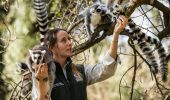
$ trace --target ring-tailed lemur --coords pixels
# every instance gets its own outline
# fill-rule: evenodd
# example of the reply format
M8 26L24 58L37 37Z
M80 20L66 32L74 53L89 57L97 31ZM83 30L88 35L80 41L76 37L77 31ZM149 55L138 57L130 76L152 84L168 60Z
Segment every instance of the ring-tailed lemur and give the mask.
M111 14L109 9L108 9L106 4L104 4L99 0L97 0L94 4L87 8L79 14L79 15L84 17L84 21L86 30L87 31L88 39L89 40L91 40L92 36L92 34L97 27L101 25L107 24L111 24L113 20L112 18L112 14Z
M52 60L52 56L51 53L45 45L44 40L45 35L48 30L48 16L46 8L46 4L45 0L34 0L33 3L34 8L35 12L39 27L40 35L40 39L41 45L38 45L33 48L33 50L29 50L30 55L29 56L26 63L28 64L21 63L17 66L20 67L22 70L22 66L24 68L27 66L31 72L32 76L32 99L35 100L37 99L38 94L36 86L37 85L35 81L35 70L37 66L38 68L38 64L45 63L47 63L51 61ZM53 62L48 65L48 75L50 87L49 91L47 95L50 97L51 92L53 85L53 84L55 77L55 66ZM23 95L25 95L25 91L27 91L30 89L28 88L23 88L21 91ZM30 81L31 79L29 80L24 80L24 82Z
M132 19L129 18L128 22L129 30L130 34L129 34L132 39L132 40L137 41L138 44L142 51L146 56L146 58L151 66L152 66L151 70L155 73L159 72L158 71L158 65L154 55L153 54L153 50L151 49L149 44L153 44L155 45L158 52L159 60L161 62L159 62L161 77L162 75L162 80L165 81L167 80L168 69L167 64L168 62L166 58L167 58L165 50L161 43L161 42L156 39L146 35L146 34L142 32L140 28L134 23ZM119 16L120 15L125 15L125 12L127 8L125 7L120 6L122 5L115 4L112 9L114 10L112 11L115 16L113 17L118 18Z
M40 39L41 45L44 45L44 39L45 35L48 30L48 16L46 6L46 1L44 0L34 0L34 4L33 2L34 6L34 8L35 12L39 27L40 35Z
M47 95L48 98L50 98L53 85L53 83L55 79L55 65L53 61L52 63L53 56L52 58L52 53L49 51L44 42L45 35L48 30L48 16L46 6L46 1L44 0L34 0L34 8L38 23L39 26L40 36L41 45L37 45L37 46L32 49L34 50L29 50L30 55L27 61L27 64L29 68L32 73L32 79L33 83L32 92L33 97L32 95L33 100L36 100L37 98L38 93L37 90L36 85L37 85L35 81L36 81L35 76L35 71L36 67L38 67L37 65L44 63L48 64L48 75L49 81L48 81L50 85ZM49 64L47 63L52 62Z
M53 61L52 53L50 52L46 46L36 45L38 46L36 46L31 50L29 50L30 55L29 56L27 60L27 63L28 67L32 73L32 80L33 84L31 85L33 85L32 90L32 96L33 100L35 100L39 97L37 97L39 93L38 93L37 89L37 85L36 82L37 84L36 80L37 81L35 77L35 71L40 64L46 63L48 66L48 76L49 82L48 80L50 87L49 85L49 89L48 92L46 96L50 99L52 89L55 78L55 69L56 67Z

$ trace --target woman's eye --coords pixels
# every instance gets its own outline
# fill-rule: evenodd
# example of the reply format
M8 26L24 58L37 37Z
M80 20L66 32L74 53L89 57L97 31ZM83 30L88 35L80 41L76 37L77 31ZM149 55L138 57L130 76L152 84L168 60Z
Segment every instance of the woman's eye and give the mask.
M65 38L60 41L62 42L66 42L66 39Z
M62 40L62 42L65 42L65 40Z
M62 39L61 42L66 43L67 41L71 41L71 38L70 37L66 37Z
M68 40L71 40L71 37L68 37Z

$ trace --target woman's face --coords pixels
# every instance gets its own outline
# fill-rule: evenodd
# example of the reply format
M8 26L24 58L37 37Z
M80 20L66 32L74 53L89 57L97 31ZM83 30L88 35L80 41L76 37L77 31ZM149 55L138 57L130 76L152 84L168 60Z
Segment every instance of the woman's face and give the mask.
M57 33L56 34L57 40L55 44L55 47L53 49L53 53L56 55L63 57L70 57L72 54L72 44L69 37L68 33L65 31L61 30Z

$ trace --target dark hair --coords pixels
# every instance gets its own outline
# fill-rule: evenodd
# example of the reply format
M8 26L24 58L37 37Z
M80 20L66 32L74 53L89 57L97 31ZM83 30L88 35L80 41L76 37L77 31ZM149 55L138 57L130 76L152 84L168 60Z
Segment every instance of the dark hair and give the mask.
M56 33L58 33L60 31L67 31L65 29L57 28L56 29L52 29L48 30L48 31L45 36L45 40L44 38L45 44L49 47L47 48L52 49L54 46L57 40Z

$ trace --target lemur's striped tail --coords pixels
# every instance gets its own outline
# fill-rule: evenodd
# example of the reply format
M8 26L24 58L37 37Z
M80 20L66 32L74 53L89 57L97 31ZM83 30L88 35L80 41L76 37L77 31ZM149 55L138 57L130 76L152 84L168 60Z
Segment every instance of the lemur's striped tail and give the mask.
M152 53L152 51L149 46L148 44L154 44L157 48L160 64L160 71L162 78L163 81L166 81L167 79L168 71L167 62L168 64L166 53L164 48L161 43L161 42L156 39L149 36L142 32L140 28L138 27L137 26L133 21L134 20L129 19L129 23L128 24L130 28L130 34L134 40L137 40L139 44L139 46L142 50L143 52L146 56L151 65L151 66L155 67L151 69L156 73L158 72L158 65L156 61L155 57Z
M134 21L130 19L129 18L128 23L130 30L129 29L130 33L132 39L137 41L140 48L145 55L146 59L149 63L151 66L151 68L152 72L157 73L158 73L158 64L154 55L153 54L153 50L149 47L148 42L147 40L146 42L146 38L150 36L147 36L143 33L139 27L137 27L137 25L133 22ZM154 39L150 37L148 40L150 41L154 41Z
M151 71L155 73L158 73L158 65L154 55L153 56L153 51L146 42L141 42L140 41L139 46L144 54L145 54L146 58L146 59L149 63L151 66Z
M170 53L168 53L166 59L169 63L170 60Z
M44 0L34 0L34 8L38 23L39 27L40 35L40 41L42 46L44 43L44 39L45 35L48 30L48 16L46 6L46 1Z
M162 81L165 81L163 82L167 81L168 69L168 63L167 56L165 52L165 50L161 43L158 45L158 55L159 53L158 57L159 55L160 67L160 72L162 77Z

